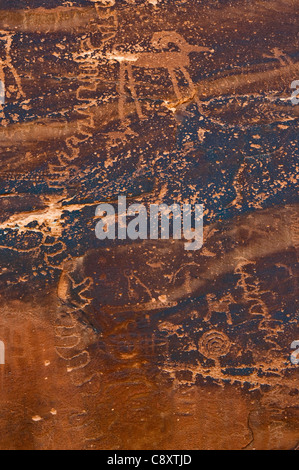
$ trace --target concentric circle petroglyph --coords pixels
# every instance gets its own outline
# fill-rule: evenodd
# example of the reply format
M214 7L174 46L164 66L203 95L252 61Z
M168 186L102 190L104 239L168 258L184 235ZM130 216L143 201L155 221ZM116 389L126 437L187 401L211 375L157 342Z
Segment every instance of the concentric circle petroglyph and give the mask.
M217 359L221 357L226 356L230 351L231 343L227 335L220 331L212 330L205 333L201 338L199 342L199 350L205 357L213 359Z

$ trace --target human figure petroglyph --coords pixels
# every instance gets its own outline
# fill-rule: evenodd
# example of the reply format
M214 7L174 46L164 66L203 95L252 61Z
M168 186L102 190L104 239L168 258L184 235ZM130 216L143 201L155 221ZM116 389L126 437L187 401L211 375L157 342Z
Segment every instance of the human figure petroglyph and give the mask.
M258 280L254 278L251 274L246 271L246 267L255 265L255 262L243 258L239 258L235 271L240 277L237 283L237 286L243 289L243 295L245 300L250 303L249 310L250 315L261 315L265 318L269 318L269 312L267 306L261 297L263 293L260 288Z
M124 109L126 100L125 93L126 76L127 74L129 86L131 90L138 116L141 120L145 118L138 98L133 73L133 67L137 67L151 69L167 69L172 82L175 94L178 101L182 101L183 97L178 84L178 71L182 74L187 82L190 89L194 96L199 109L201 109L201 105L199 100L196 96L197 92L192 79L187 69L190 65L190 53L213 52L210 48L202 46L190 45L181 35L174 31L163 31L154 33L150 44L157 50L153 52L146 52L124 53L118 50L120 46L114 46L112 53L107 57L120 63L119 107L119 117L122 123L125 118L125 111ZM173 44L178 48L178 51L164 50Z
M4 90L7 89L6 80L6 73L8 72L12 75L14 79L17 92L16 98L19 99L25 96L22 87L20 78L15 68L12 63L11 52L12 45L13 39L13 34L6 31L0 30L0 47L4 49L4 55L3 53L4 58L0 59L0 81L2 82Z

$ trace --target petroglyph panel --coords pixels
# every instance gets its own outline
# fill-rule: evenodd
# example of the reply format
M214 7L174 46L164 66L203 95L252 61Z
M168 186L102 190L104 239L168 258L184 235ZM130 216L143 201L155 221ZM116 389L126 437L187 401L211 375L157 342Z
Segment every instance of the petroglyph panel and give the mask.
M292 82L299 79L298 30L294 0L234 1L180 0L78 0L71 2L55 0L2 0L0 8L0 304L0 449L98 449L129 450L150 449L298 449L298 368L291 345L298 340L298 303L299 204L298 195L298 107L292 103ZM204 204L204 245L200 251L186 252L183 240L97 240L95 211L100 202L117 206L118 196L126 196L129 204L142 204L149 211L151 204Z

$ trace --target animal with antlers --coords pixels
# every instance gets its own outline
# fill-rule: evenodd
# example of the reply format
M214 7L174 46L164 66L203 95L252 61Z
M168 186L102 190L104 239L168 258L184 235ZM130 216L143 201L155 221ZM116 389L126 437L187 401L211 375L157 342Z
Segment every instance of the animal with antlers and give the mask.
M133 67L153 69L167 69L173 84L175 94L178 101L182 100L182 96L178 82L177 73L181 72L187 81L190 89L195 96L198 107L200 108L200 103L196 96L196 89L187 69L190 65L190 60L189 56L191 53L214 52L207 47L191 45L177 32L169 31L162 31L154 34L151 41L152 46L159 51L149 52L141 52L128 54L124 54L119 51L116 45L108 58L118 61L120 65L119 110L119 116L122 123L125 118L124 105L125 107L125 92L126 74L135 104L137 113L141 120L144 116L137 95L133 73ZM178 51L166 50L172 44L177 47Z

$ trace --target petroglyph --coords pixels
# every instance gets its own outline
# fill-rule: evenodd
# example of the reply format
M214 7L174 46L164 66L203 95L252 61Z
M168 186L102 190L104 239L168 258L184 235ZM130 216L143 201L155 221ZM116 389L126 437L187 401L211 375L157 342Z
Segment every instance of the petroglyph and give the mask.
M96 94L98 84L100 80L99 75L99 58L103 56L102 50L104 49L106 43L112 40L116 35L118 27L118 21L117 14L109 8L102 8L102 6L111 6L108 1L104 5L100 5L98 1L93 4L97 14L96 28L101 34L101 48L97 51L92 44L93 34L85 35L79 39L79 51L75 54L74 58L79 67L78 80L81 84L76 91L76 97L79 104L75 106L75 111L80 117L77 121L77 125L76 134L66 139L66 151L58 153L57 158L59 163L58 167L50 164L49 167L51 178L55 180L54 186L61 186L62 180L69 176L71 168L76 170L77 166L72 163L80 156L80 147L87 141L92 138L96 128L95 119L95 115L96 109L99 103ZM53 182L49 183L53 188ZM93 95L92 99L87 97Z
M229 353L231 346L229 338L221 332L213 330L210 330L201 337L199 344L199 349L201 353L205 356L209 358L216 359L216 360L223 356L225 356Z
M278 60L281 66L283 66L292 65L293 63L292 59L286 55L283 51L278 48L273 48L275 49L271 50L271 54L264 54L263 57Z
M235 303L234 299L230 293L229 293L223 297L219 300L217 300L215 296L211 294L208 294L207 297L209 312L206 318L205 317L205 321L209 322L212 318L213 313L216 312L220 312L225 314L226 316L227 322L228 324L232 324L232 319L230 311L230 306L234 303Z
M255 315L262 315L268 318L269 314L267 307L263 301L261 297L262 291L261 293L258 281L254 279L254 276L250 273L246 272L246 267L251 266L255 263L246 259L240 259L237 264L235 271L236 274L240 275L240 278L237 284L237 286L242 288L244 297L245 300L251 304L250 309L250 314Z
M21 79L16 69L13 64L12 53L13 40L14 34L8 31L0 30L0 49L1 53L0 60L0 79L4 87L5 93L7 98L10 98L14 94L16 99L20 99L25 97L25 95L22 88ZM8 75L11 75L14 81L14 84L12 84L10 77L8 79Z
M0 80L5 86L5 105L0 104L1 193L0 198L0 283L1 305L0 337L6 345L6 364L0 366L1 449L236 449L295 449L299 442L297 377L298 365L291 362L292 344L299 339L298 328L298 106L292 106L290 85L299 75L295 2L274 0L246 2L208 2L141 0L68 2L35 0L10 3L4 0L0 17ZM101 202L116 205L120 194L135 204L205 204L205 237L202 251L188 254L179 240L96 240L94 210Z
M163 68L167 69L171 79L176 97L179 102L183 99L182 95L180 91L176 74L178 71L183 74L193 95L196 96L196 89L187 69L190 64L189 54L193 53L214 52L207 47L192 45L188 44L182 36L174 31L162 31L154 34L151 41L151 45L157 50L154 52L134 52L126 53L121 51L119 46L115 45L111 53L108 57L112 60L119 62L120 69L119 106L119 117L122 123L125 121L125 85L127 78L135 104L137 113L140 120L145 118L137 95L133 73L133 68L137 67L149 69L159 69ZM170 44L174 44L179 50L178 52L174 51L164 51ZM195 98L199 108L201 108L199 100Z

